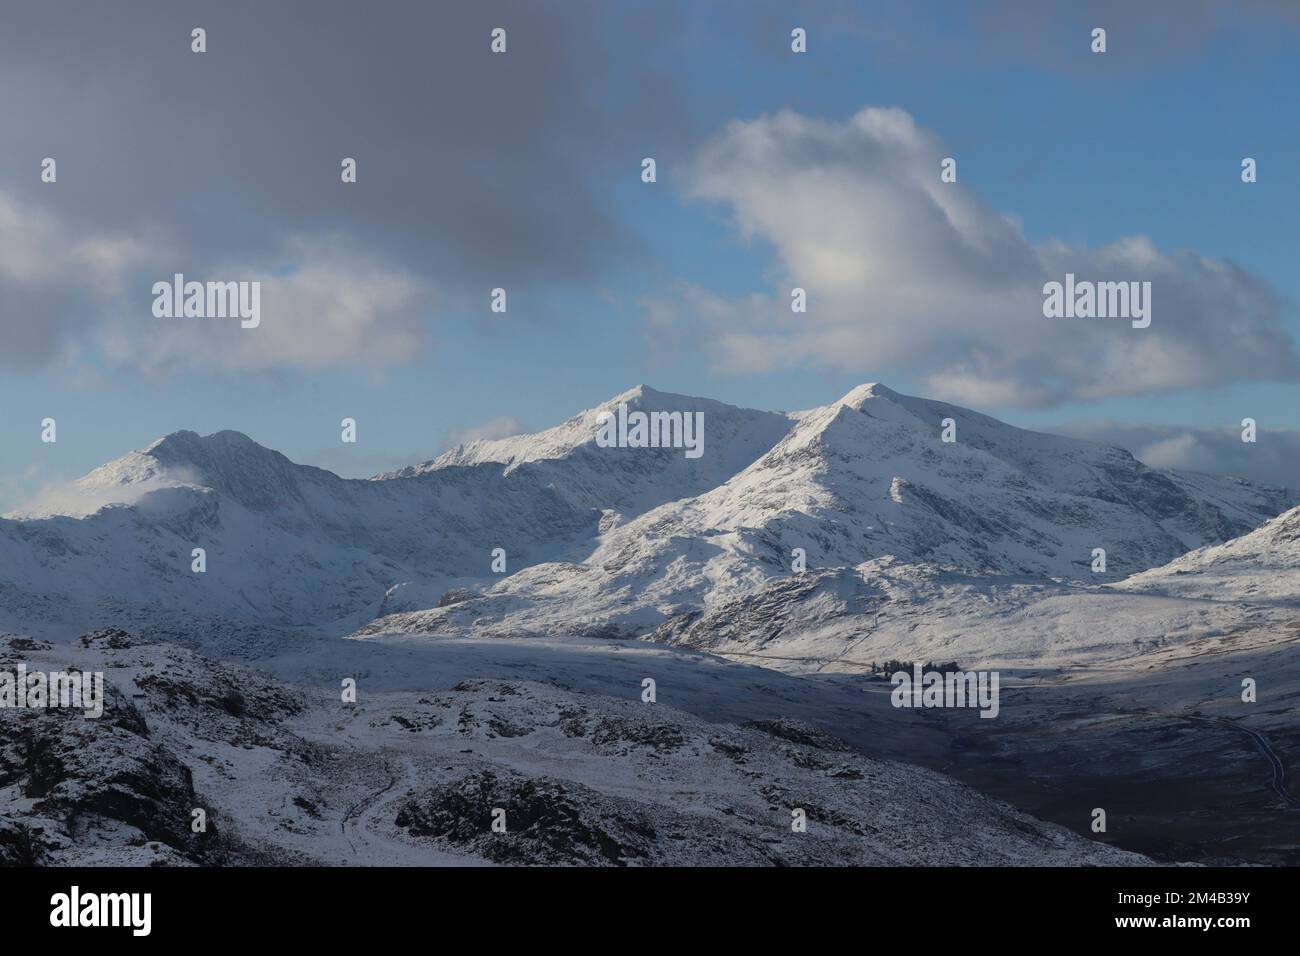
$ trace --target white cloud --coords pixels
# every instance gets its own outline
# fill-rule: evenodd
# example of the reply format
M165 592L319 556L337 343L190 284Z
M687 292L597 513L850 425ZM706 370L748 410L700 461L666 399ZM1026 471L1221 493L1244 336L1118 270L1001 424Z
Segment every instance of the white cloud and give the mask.
M1280 321L1282 300L1266 283L1232 264L1188 252L1162 253L1144 236L1124 238L1098 249L1075 248L1059 241L1031 245L1013 219L986 206L962 185L939 181L943 145L902 110L870 108L840 124L786 112L729 125L701 148L692 167L690 193L694 198L727 204L742 238L770 242L776 251L773 293L729 301L692 286L648 305L660 331L669 313L699 326L723 368L746 372L809 364L872 376L890 368L903 369L932 396L980 406L1033 406L1263 378L1300 379L1300 360ZM1042 285L1072 272L1079 280L1152 282L1152 327L1135 330L1123 319L1046 319L1042 313ZM808 290L807 314L791 313L789 293L796 286Z
M152 493L189 485L201 485L201 477L190 468L159 469L156 473L117 480L96 480L94 475L71 481L45 482L34 495L17 508L2 516L13 519L28 519L54 516L85 517L111 505L139 505ZM161 502L159 508L167 508Z
M242 329L238 320L206 319L155 319L150 312L105 324L97 337L106 354L118 362L160 371L177 366L196 366L227 370L267 370L286 367L315 369L339 366L378 366L403 363L417 356L427 342L421 314L429 307L432 291L425 281L352 250L339 240L296 238L285 244L283 258L290 266L277 272L235 264L216 268L211 276L189 275L185 278L261 282L261 315L258 327ZM144 323L151 327L148 335L139 334ZM170 281L165 273L156 279Z
M0 192L0 330L8 344L4 357L14 361L49 360L95 344L113 364L152 373L187 368L262 371L281 368L376 367L413 359L427 344L426 319L433 293L428 281L383 262L339 237L297 236L284 242L271 262L226 261L191 267L177 266L177 243L149 229L138 235L85 232L57 215L36 207L22 207ZM261 283L261 325L242 329L238 320L157 318L152 313L154 281L170 282L176 270L197 281L256 281Z
M22 206L0 191L0 333L6 343L0 357L14 362L49 361L65 349L71 336L94 323L104 310L118 303L126 291L128 275L165 255L165 245L151 234L136 236L117 233L82 234L70 228L57 216L38 207Z
M1152 467L1168 469L1178 468L1202 471L1212 471L1216 462L1215 457L1197 436L1187 431L1138 447L1134 456Z
M452 432L447 437L444 450L448 450L473 441L501 439L527 433L532 429L512 416L499 416L479 425Z
M0 280L18 284L49 285L71 283L102 287L104 293L121 293L120 280L125 270L162 253L162 247L158 243L118 234L101 234L87 237L70 234L59 218L41 209L22 207L0 192Z

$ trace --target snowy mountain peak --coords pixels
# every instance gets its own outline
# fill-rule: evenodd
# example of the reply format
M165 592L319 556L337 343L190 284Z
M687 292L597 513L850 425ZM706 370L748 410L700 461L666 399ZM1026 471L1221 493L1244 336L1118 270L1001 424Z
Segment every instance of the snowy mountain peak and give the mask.
M145 447L102 465L68 486L43 509L23 517L84 516L110 504L137 504L154 491L182 489L215 492L259 512L280 509L302 497L304 485L338 486L346 483L332 473L306 465L296 464L277 451L262 446L241 432L225 430L204 436L186 429L161 437Z
M762 434L756 441L745 441L745 454L752 448L753 454L737 467L742 467L781 437L790 427L791 421L781 413L743 409L710 399L665 392L640 384L581 412L559 425L539 432L503 438L471 441L450 450L430 461L376 476L376 480L412 477L447 468L492 463L504 465L508 472L530 463L566 460L577 453L594 451L601 418L624 404L631 411L704 412L711 455L719 449L718 438L725 442L738 431L747 435L756 429ZM723 454L731 462L735 454Z
M889 401L896 401L901 397L898 393L880 383L865 383L855 387L840 399L836 404L848 406L860 411L871 399L883 399Z
M288 460L278 453L259 444L243 433L226 429L204 437L191 430L180 430L158 439L141 450L140 454L151 457L165 467L174 468L187 467L220 472L223 462L233 461L241 466L256 458Z
M209 475L221 471L212 467L215 460L234 461L234 468L244 468L250 456L260 455L282 457L238 432L224 431L205 437L188 430L181 430L157 439L144 447L101 465L71 484L56 506L44 510L47 515L82 516L108 504L131 504L152 490L190 486L211 487ZM75 500L79 495L84 501Z
M674 404L686 402L700 401L689 397L660 391L644 384L638 384L603 403L599 408L608 408L623 403L640 406L655 406L659 403Z
M191 430L178 430L155 440L139 451L144 454L149 454L158 448L183 447L202 440L202 436Z
M191 430L179 430L156 440L142 450L146 453L176 454L201 453L200 449L214 447L231 449L242 448L252 448L270 451L256 442L244 433L232 430L221 430L205 437Z

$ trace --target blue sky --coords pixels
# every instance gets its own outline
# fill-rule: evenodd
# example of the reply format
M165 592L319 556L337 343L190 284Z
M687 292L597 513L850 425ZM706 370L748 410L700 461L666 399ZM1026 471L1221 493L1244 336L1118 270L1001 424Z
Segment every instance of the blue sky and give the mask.
M148 368L103 347L105 324L80 317L43 354L10 354L0 368L0 510L171 431L237 429L295 459L356 477L433 456L453 434L504 416L541 429L638 383L759 408L798 408L827 403L865 380L925 396L927 379L912 362L871 361L872 320L851 330L867 346L844 367L811 358L780 367L740 370L721 361L689 314L673 332L647 324L647 300L676 300L686 287L732 302L783 294L779 243L769 236L741 237L734 206L698 195L700 150L734 121L752 123L783 110L839 128L865 107L899 108L958 160L960 188L986 207L1015 217L1029 244L1060 240L1073 249L1094 250L1125 237L1144 235L1165 255L1184 250L1236 264L1282 296L1281 327L1296 337L1300 282L1293 264L1295 210L1300 208L1300 125L1293 106L1300 80L1295 21L1266 4L1238 10L1210 4L1199 17L1157 16L1132 22L1119 6L1041 23L1013 3L976 15L950 4L831 5L807 9L757 6L619 7L622 35L593 27L590 42L607 44L609 59L574 74L593 100L584 116L619 116L618 128L561 131L538 152L533 137L550 137L545 127L488 144L502 154L494 188L556 192L563 207L569 182L548 164L571 160L588 206L610 222L611 240L582 259L527 270L465 260L435 212L394 228L357 210L385 143L353 138L341 123L335 149L321 152L322 177L337 177L338 154L359 156L357 194L331 183L310 213L272 208L255 194L256 165L221 179L176 175L147 196L167 195L148 211L105 209L92 227L110 235L221 236L194 246L193 263L248 262L270 271L287 268L272 250L281 233L331 232L427 285L405 321L421 329L421 347L352 361L334 354L317 362L210 363L174 350ZM1046 429L1074 422L1148 423L1193 429L1229 427L1249 414L1265 429L1300 429L1295 381L1253 381L1247 357L1210 384L1038 402L968 403L1015 424ZM4 131L0 194L14 198L19 219L8 240L32 233L22 218L42 215L51 190L113 190L113 182L86 173L93 144L65 131L58 185L35 188L36 164L47 151L52 110ZM161 263L112 304L111 328L136 346L151 339L146 277L168 278ZM5 295L5 327L63 319L30 312L24 295ZM129 108L109 83L102 105L92 83L74 94L103 112ZM204 120L212 134L240 144L240 112L232 108L229 132L218 114ZM219 85L229 35L214 31L210 84ZM422 167L402 187L418 195L428 178L454 179L454 171ZM433 156L460 134L434 117L410 118L433 123ZM547 242L578 247L586 219L576 219ZM506 315L488 312L488 290L499 284L511 293ZM1089 52L1088 25L1108 26L1108 53ZM339 420L347 415L359 421L359 444L339 443ZM57 446L39 443L39 422L49 416L60 423ZM809 53L789 53L789 28L809 29ZM182 47L202 8L174 19ZM640 159L656 156L659 182L640 182ZM1239 181L1243 156L1259 161L1259 182ZM198 55L185 50L165 68L187 72ZM89 222L54 205L69 231ZM62 307L90 315L98 306L75 298ZM270 96L244 110L290 109ZM110 50L100 68L106 76L123 66ZM164 114L156 148L169 152ZM509 203L494 228L510 232ZM531 34L521 26L511 39L523 47ZM483 47L478 23L463 27ZM383 50L382 21L371 40Z

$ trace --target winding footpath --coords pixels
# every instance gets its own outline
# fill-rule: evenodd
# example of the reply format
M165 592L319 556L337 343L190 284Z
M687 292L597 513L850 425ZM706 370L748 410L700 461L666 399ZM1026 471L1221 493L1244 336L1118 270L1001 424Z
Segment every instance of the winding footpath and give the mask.
M1300 799L1291 793L1286 786L1286 765L1263 734L1227 718L1211 718L1188 715L1179 715L1184 719L1219 724L1245 734L1251 739L1270 764L1272 772L1271 787L1291 808L1300 808Z

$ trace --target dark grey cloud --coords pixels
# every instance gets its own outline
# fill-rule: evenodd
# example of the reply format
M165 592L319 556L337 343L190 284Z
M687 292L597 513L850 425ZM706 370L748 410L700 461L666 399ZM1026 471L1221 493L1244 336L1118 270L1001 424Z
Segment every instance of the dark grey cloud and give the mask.
M337 256L363 257L444 296L501 286L583 281L638 251L636 233L614 213L610 185L635 174L651 129L659 143L678 135L673 79L630 61L627 48L667 38L675 20L673 4L656 13L589 0L554 2L205 2L142 0L117 4L54 1L8 6L0 33L0 196L16 217L0 260L0 318L13 360L45 360L68 332L89 325L105 308L136 316L148 303L148 282L178 270L194 276L221 268L290 271L300 265L294 250L328 243ZM25 262L76 240L103 250L127 299L116 300L71 267L63 276L33 276ZM26 222L39 216L52 222L44 247L26 238ZM123 259L124 246L154 235L155 255ZM58 160L58 185L43 185L36 174L45 155ZM359 161L358 183L341 185L338 166L345 155ZM509 50L503 57L489 52L490 30L505 27ZM190 30L206 28L208 53L190 52Z
M373 229L372 239L412 240L462 266L538 274L581 274L626 239L585 180L583 170L618 147L621 109L607 83L615 76L599 3L488 3L178 3L169 1L126 4L24 4L7 18L0 40L7 152L30 163L6 170L6 186L17 195L114 223L196 216L191 232L256 242L274 240L285 227L320 229L340 222ZM57 191L42 189L33 172L44 154L60 158L61 182ZM337 167L343 155L359 159L361 174L355 190L342 190ZM510 30L509 54L494 57L488 50L489 30L496 25ZM208 53L190 52L189 30L199 24L208 30Z

